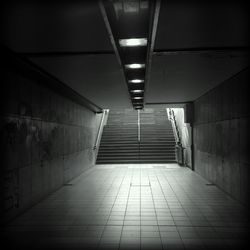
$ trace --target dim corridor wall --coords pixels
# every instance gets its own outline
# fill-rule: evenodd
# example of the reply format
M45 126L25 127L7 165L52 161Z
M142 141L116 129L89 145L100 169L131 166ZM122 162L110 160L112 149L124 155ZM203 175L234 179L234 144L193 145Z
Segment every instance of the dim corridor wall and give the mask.
M46 87L40 82L18 73L12 70L5 72L4 83L4 90L2 86L2 92L4 100L1 118L1 143L3 154L3 163L1 167L2 203L2 208L4 216L4 220L9 220L41 200L64 184L80 174L95 163L95 155L93 147L101 117L99 115L53 91Z
M249 186L250 159L249 148L249 129L250 125L249 112L249 105L248 101L249 97L248 87L249 83L249 67L221 84L198 99L194 103L194 144L195 170L204 177L221 188L233 197L245 204L248 204Z

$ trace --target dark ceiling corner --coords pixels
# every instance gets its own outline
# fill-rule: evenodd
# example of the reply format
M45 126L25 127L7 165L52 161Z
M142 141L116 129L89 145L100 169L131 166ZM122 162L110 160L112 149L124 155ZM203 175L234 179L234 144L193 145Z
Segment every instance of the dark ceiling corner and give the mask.
M243 72L247 71L246 72L250 70L250 66L248 66L246 67L233 75L221 82L220 84L224 84L225 82L229 81L234 78L236 77ZM210 92L214 90L216 87L215 85L215 87L209 90L200 96L196 98L193 102L195 102L199 99L206 95ZM248 73L248 78L250 78L250 76Z
M78 93L61 81L54 76L50 74L43 69L39 67L24 56L14 52L6 47L2 47L3 57L5 60L4 68L8 70L14 71L26 77L34 79L38 83L44 85L49 88L79 104L87 108L95 113L102 113L102 108L98 106L91 101L84 97Z

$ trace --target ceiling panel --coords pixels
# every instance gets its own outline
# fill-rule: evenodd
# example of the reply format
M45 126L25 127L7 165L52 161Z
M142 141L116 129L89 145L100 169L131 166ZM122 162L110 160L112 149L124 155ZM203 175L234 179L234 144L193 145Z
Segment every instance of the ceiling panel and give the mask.
M86 98L103 108L132 108L131 103L123 73L115 55L87 55L83 56L75 56L48 58L29 58L37 65L56 77Z
M208 47L237 46L248 46L248 8L240 0L234 1L186 1L171 0L167 1L161 1L161 8L159 18L155 44L155 50L187 48Z
M77 1L73 0L69 1L22 1L10 4L5 4L4 9L2 9L3 17L3 35L4 43L10 48L18 52L39 52L64 51L68 52L83 51L92 51L113 50L101 13L98 3L98 1Z
M186 102L195 100L196 99L208 91L248 66L248 59L247 54L242 52L226 53L213 53L194 54L176 54L176 53L168 55L154 55L153 58L151 72L149 82L146 88L145 99L146 103Z

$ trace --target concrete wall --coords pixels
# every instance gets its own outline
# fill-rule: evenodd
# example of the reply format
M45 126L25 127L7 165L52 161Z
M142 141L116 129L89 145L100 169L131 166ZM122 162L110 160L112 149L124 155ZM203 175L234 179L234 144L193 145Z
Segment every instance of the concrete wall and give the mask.
M250 166L249 153L249 128L250 128L248 99L249 97L248 87L249 83L249 68L234 76L195 101L194 106L194 146L195 170L207 179L214 183L235 198L246 204L248 195L249 183L249 170Z
M183 153L184 161L184 165L190 167L190 168L192 167L191 150L191 132L192 132L190 124L184 122L184 109L182 108L172 108L172 109L174 112L176 120L176 122L179 132L182 145L183 149L184 147Z
M3 196L4 218L7 220L14 217L21 212L38 202L49 194L56 190L91 166L95 163L95 154L93 148L101 116L44 86L41 82L37 82L19 74L14 72L6 72L3 92L5 101L4 106L1 112L1 145L3 149L3 163L1 171L3 178L4 193Z

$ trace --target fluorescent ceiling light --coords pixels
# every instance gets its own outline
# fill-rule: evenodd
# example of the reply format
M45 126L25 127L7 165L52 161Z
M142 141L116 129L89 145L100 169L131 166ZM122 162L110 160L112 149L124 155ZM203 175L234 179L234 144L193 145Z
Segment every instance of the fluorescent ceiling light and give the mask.
M144 82L144 80L138 79L132 79L134 80L129 80L130 83L140 83Z
M138 99L143 99L143 97L133 97L133 99L140 100Z
M126 64L125 66L126 68L135 69L144 68L145 66L145 64L141 64L135 63L133 64Z
M142 46L146 46L147 44L147 39L145 38L133 38L129 39L119 39L119 43L121 47L127 47Z
M137 90L131 90L132 93L142 93L144 91L140 89L135 89Z

